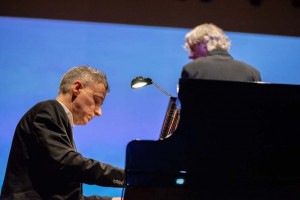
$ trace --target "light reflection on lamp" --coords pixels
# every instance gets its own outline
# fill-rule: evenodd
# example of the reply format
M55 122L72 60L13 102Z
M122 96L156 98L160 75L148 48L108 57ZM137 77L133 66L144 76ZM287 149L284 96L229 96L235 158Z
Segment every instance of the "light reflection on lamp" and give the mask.
M145 78L141 76L139 76L137 77L133 79L132 78L131 84L131 88L136 89L136 88L140 88L145 86L153 84L156 87L162 92L170 98L173 96L171 95L162 88L157 84L154 82L153 82L151 78Z

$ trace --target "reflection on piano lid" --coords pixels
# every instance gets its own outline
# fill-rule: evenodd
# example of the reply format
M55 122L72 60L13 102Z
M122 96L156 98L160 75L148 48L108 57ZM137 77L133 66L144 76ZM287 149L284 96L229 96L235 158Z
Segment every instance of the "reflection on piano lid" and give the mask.
M225 199L236 200L265 200L300 199L300 136L299 132L300 124L300 85L294 85L249 83L224 81L193 80L180 80L179 100L181 105L179 122L174 132L170 135L166 134L163 126L161 139L154 141L141 140L128 143L126 151L126 186L124 200L194 200L198 199L205 200Z

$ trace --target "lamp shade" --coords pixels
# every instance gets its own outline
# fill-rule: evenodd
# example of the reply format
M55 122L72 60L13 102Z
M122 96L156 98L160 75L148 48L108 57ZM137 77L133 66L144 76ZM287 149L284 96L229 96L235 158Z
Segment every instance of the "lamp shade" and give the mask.
M143 87L147 85L149 85L153 83L152 79L148 78L145 78L141 76L134 78L131 82L131 88L139 88Z

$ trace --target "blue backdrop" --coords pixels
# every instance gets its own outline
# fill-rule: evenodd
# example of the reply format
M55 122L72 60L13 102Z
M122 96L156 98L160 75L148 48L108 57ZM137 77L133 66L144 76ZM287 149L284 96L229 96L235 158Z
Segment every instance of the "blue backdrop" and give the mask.
M183 47L184 35L190 29L162 27L157 27L69 21L0 17L0 65L1 69L0 78L1 91L0 106L0 187L2 186L7 160L15 127L21 117L30 107L39 101L56 97L60 78L69 68L79 65L89 65L98 68L107 74L111 89L103 106L103 114L101 118L96 118L86 126L75 126L74 132L78 150L86 157L92 158L121 167L125 167L125 153L127 142L136 139L154 140L158 139L169 99L156 88L152 86L134 90L130 88L130 81L137 76L149 77L172 95L177 97L176 88L183 64L189 61ZM293 84L300 84L300 38L271 35L262 35L245 33L227 32L232 42L231 54L237 59L244 61L256 67L261 73L263 81L274 83ZM122 189L85 185L83 190L86 195L102 195L121 196Z

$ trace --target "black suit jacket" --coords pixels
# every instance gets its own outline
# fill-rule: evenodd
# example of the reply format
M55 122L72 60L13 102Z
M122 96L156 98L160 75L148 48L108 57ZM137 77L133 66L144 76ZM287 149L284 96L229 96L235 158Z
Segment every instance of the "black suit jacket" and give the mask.
M213 80L236 81L243 81L241 82L250 81L261 81L261 77L259 71L253 67L243 62L236 60L226 51L222 49L216 49L208 53L206 57L199 58L189 63L184 66L182 71L181 78L200 79Z
M81 183L94 184L112 187L122 187L124 179L124 170L95 160L85 158L79 153L76 150L73 138L72 128L66 113L60 103L55 100L48 100L37 104L30 109L21 119L16 128L12 144L0 199L15 199L19 200L34 199L63 199L78 200L82 198L82 194Z

